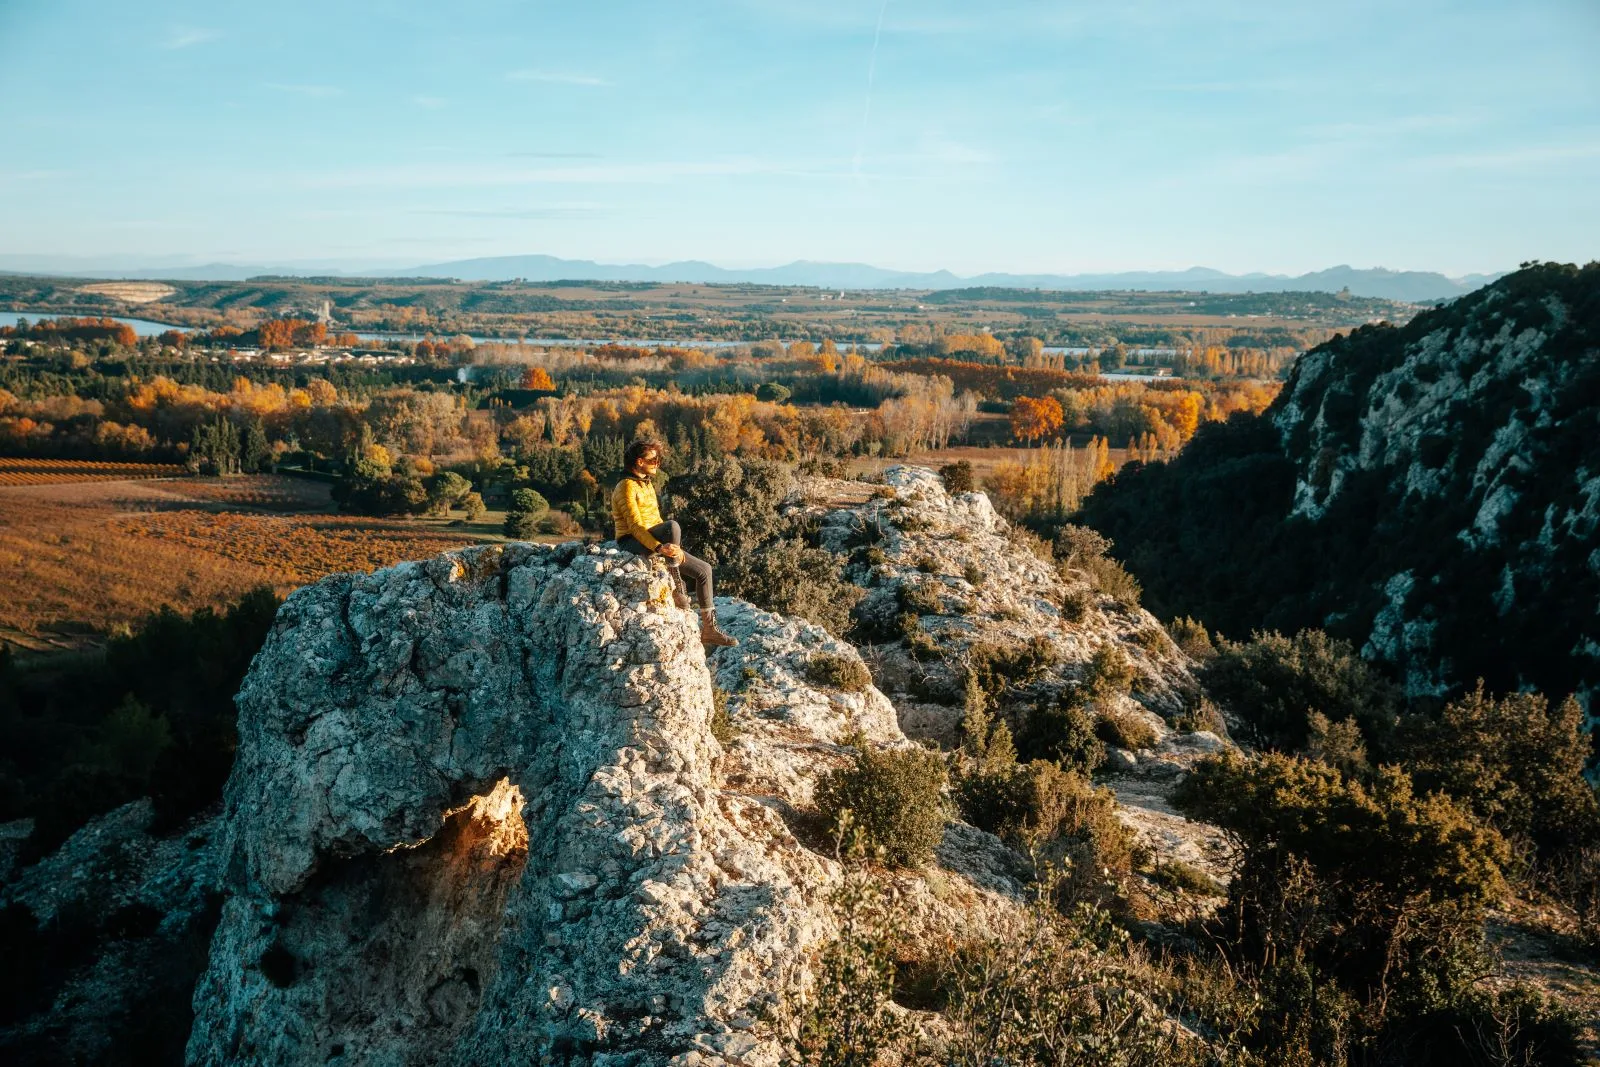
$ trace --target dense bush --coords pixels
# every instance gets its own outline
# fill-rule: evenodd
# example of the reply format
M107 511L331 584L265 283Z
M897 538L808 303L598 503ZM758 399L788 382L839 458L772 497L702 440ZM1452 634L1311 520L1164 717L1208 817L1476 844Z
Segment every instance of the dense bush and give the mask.
M940 467L938 472L948 493L953 495L975 491L976 487L973 467L970 461L963 460Z
M980 689L991 698L998 697L1010 690L1038 679L1050 668L1055 658L1051 643L1042 635L1037 635L1025 642L1005 645L986 641L974 642L965 653L966 667Z
M683 526L685 548L715 566L718 591L745 598L765 610L806 618L838 635L846 632L852 624L852 611L864 594L860 588L842 579L840 561L807 539L811 532L780 516L778 506L793 486L793 477L785 466L768 461L710 457L668 482L663 506Z
M1310 738L1309 712L1320 712L1334 723L1354 718L1369 749L1380 756L1387 752L1401 699L1398 689L1360 659L1348 643L1332 639L1320 630L1306 630L1291 639L1275 633L1258 633L1245 645L1223 641L1217 655L1199 671L1200 680L1211 697L1232 712L1240 723L1240 739L1259 748L1286 751L1302 751Z
M1238 841L1242 850L1238 870L1230 886L1225 923L1239 960L1264 970L1270 966L1297 967L1309 981L1330 983L1375 1011L1422 1012L1465 995L1482 964L1478 946L1483 906L1503 889L1500 870L1507 854L1504 841L1443 795L1416 796L1408 776L1392 767L1378 770L1369 787L1320 762L1271 753L1247 760L1232 753L1203 760L1180 786L1174 801L1187 814L1218 824Z
M511 539L528 540L538 532L540 524L549 513L549 504L545 497L536 491L524 488L512 491L504 522L504 535Z
M1129 692L1135 677L1134 666L1125 653L1115 645L1104 644L1096 649L1085 669L1084 686L1092 697L1102 700Z
M1093 588L1129 608L1137 607L1140 602L1141 590L1138 582L1115 560L1108 555L1113 546L1112 542L1088 527L1064 523L1056 531L1051 550L1063 580L1086 579Z
M815 787L817 807L837 828L842 812L850 811L849 823L869 856L895 867L920 867L930 861L941 839L946 819L943 792L947 777L944 761L937 753L918 748L877 750L858 735L853 765L824 774Z
M945 612L939 595L940 583L923 581L914 583L907 581L898 586L896 593L900 610L916 615L937 615Z
M1436 719L1419 718L1406 723L1404 754L1420 788L1443 790L1520 847L1532 847L1541 858L1550 859L1564 851L1600 842L1600 815L1594 790L1581 774L1591 750L1581 706L1573 697L1554 707L1539 693L1515 693L1497 698L1485 692L1481 682L1473 692L1445 707Z
M731 593L736 592L745 573L763 546L785 534L785 524L777 509L792 486L792 476L783 465L770 461L737 459L727 456L706 458L690 470L669 480L662 498L663 513L680 522L687 550L717 567L718 584Z
M864 691L872 685L872 678L864 664L855 656L842 653L819 652L812 655L806 662L806 673L809 679L818 684L853 692Z
M1097 735L1095 717L1086 705L1081 689L1052 693L1027 711L1016 739L1018 748L1024 758L1049 760L1085 775L1093 773L1105 760L1105 747Z
M802 618L821 626L836 635L844 635L851 627L853 610L866 591L842 579L840 562L831 554L794 537L770 542L734 572L733 580L723 582L722 591L741 596L762 609Z
M1101 708L1095 723L1096 736L1107 744L1130 750L1150 749L1160 740L1158 731L1136 713L1112 704Z
M1174 619L1167 627L1168 632L1174 642L1183 653L1193 659L1203 663L1213 657L1217 652L1209 632L1203 624L1192 618L1185 616Z

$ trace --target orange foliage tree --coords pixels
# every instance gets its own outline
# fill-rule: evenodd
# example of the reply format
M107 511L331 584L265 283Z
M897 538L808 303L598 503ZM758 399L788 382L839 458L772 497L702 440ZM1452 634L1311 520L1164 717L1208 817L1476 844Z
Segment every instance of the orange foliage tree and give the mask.
M1009 417L1013 435L1018 439L1030 442L1055 435L1063 427L1064 415L1061 403L1053 397L1036 398L1020 397L1014 403Z
M530 366L525 368L522 376L521 387L528 390L554 391L556 387L555 383L548 371L544 367L536 366Z

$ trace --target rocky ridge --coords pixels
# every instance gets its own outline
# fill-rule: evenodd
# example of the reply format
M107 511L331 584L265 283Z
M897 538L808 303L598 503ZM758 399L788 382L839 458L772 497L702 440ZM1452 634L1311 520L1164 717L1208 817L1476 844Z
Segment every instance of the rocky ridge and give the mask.
M820 545L846 561L845 576L867 591L856 612L885 637L867 650L879 685L890 690L908 734L950 746L958 740L964 673L978 650L1019 653L1033 665L1032 678L1015 678L1017 694L1038 695L1081 684L1096 650L1108 646L1118 648L1134 670L1132 710L1150 711L1149 723L1157 729L1199 696L1187 659L1149 612L1097 591L1082 572L1065 581L1048 558L1048 548L998 515L983 492L948 493L938 475L922 467L893 467L884 473L884 486L863 500L838 508L831 503L861 496L861 485L814 478L803 486L793 509L815 516ZM917 616L917 627L930 643L919 650L898 624L907 613ZM1075 598L1076 612L1065 606Z
M1272 417L1286 453L1296 464L1292 517L1321 521L1347 496L1384 501L1362 511L1403 516L1412 530L1383 530L1383 539L1394 544L1391 564L1368 578L1382 594L1362 653L1399 666L1413 695L1445 693L1471 679L1464 648L1439 629L1457 618L1495 618L1518 630L1530 604L1549 609L1600 591L1600 454L1594 446L1600 381L1600 265L1578 271L1549 267L1520 272L1446 308L1418 318L1407 329L1359 333L1309 353L1298 363ZM1527 664L1519 681L1546 685L1557 694L1600 681L1600 627L1591 609L1561 621L1563 648L1549 650L1546 659L1570 658L1566 665ZM1453 606L1454 598L1469 599L1470 612Z
M897 689L912 660L903 649L877 649L873 666L891 691L818 682L817 656L862 663L855 649L813 625L720 598L719 622L741 645L706 656L690 616L672 607L663 570L608 547L513 545L456 552L366 575L338 576L299 590L286 602L238 697L240 751L220 815L171 838L150 835L148 804L106 815L5 888L4 899L39 916L138 897L166 941L143 929L124 939L129 948L71 982L36 1032L74 1028L89 1059L116 1037L95 1012L143 980L136 954L215 931L195 993L188 1062L472 1063L526 1059L603 1064L772 1064L781 1050L769 1017L779 991L805 979L809 952L836 929L828 898L843 868L803 826L817 777L850 759L846 739L884 747L949 736L960 713ZM850 570L876 598L898 598L896 584L938 584L963 606L926 624L952 662L976 641L1043 639L1057 658L1035 683L1073 686L1093 649L1113 640L1128 645L1150 706L1164 710L1190 685L1180 652L1130 640L1154 622L1139 611L1099 600L1078 623L1060 618L1061 578L1016 542L980 493L950 497L931 472L891 471L887 493L843 507L826 504L852 487L816 484L795 506L818 510L824 544L842 544L865 522L880 526L885 559ZM1018 917L1027 862L990 835L953 821L930 871L890 875L910 939L939 939L1004 928ZM1148 711L1161 741L1128 761L1115 780L1132 801L1122 812L1156 851L1217 869L1216 841L1163 806L1165 793L1191 760L1222 743L1208 734L1176 735ZM723 691L734 734L725 746L712 734L714 688ZM976 583L951 572L980 558L988 580Z

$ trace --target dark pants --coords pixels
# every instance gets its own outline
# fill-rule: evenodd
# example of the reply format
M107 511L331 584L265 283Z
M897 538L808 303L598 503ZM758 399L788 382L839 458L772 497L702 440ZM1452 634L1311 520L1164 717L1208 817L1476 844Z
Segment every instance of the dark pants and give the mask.
M685 579L693 585L694 596L701 610L713 608L712 569L705 561L685 553L679 566L666 561L676 580ZM675 520L667 520L651 528L649 533L660 542L681 546L681 529ZM646 556L655 554L630 534L618 539L618 546L636 555Z

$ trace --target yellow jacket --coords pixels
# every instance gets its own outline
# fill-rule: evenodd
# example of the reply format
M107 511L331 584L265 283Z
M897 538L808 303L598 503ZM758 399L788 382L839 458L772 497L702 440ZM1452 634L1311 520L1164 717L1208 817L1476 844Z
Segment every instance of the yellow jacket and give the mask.
M624 476L615 487L610 500L616 539L631 535L647 549L654 550L660 543L649 530L662 522L655 489L651 482L631 476Z

